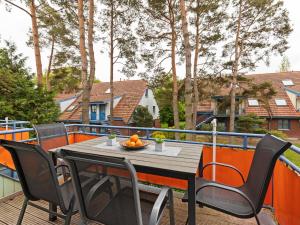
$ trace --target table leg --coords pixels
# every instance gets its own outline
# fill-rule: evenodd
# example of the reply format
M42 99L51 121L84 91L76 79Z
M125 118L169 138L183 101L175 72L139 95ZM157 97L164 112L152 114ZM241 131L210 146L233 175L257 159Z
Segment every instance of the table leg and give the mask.
M57 212L57 205L55 204L49 203L49 211L56 212ZM53 160L54 165L55 167L57 163L57 159L55 153L52 153L51 151L50 155L52 160ZM57 220L57 216L55 214L49 213L49 221L55 221Z
M188 179L188 224L191 225L196 225L196 198L195 181L195 177L193 176Z

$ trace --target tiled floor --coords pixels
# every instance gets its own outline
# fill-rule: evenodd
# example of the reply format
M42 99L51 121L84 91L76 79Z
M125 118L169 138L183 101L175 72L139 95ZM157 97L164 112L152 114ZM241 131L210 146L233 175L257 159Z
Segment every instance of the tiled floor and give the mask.
M254 219L241 220L207 208L197 208L197 225L227 225L231 224L236 225L255 225L256 223ZM19 195L12 199L4 201L0 203L0 225L15 225L21 208L23 199L23 195ZM49 222L47 213L32 207L28 206L25 216L24 215L23 225L34 225L38 224L45 225L63 224L64 220L59 219L55 222ZM175 201L175 207L176 225L184 225L186 220L187 213L187 209L186 204L182 203L181 200L176 198ZM168 216L166 212L161 223L163 225L169 224ZM72 220L72 225L79 224L79 215L75 215ZM270 213L267 210L262 213L265 214L261 217L271 217ZM47 206L46 202L39 202L39 204L43 206ZM262 223L265 224L273 224L271 223Z

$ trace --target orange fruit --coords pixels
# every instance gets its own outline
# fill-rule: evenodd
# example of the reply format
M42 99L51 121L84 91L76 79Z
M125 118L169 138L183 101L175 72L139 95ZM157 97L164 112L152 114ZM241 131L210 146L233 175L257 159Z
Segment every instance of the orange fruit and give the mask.
M130 142L130 147L133 147L137 144L135 142Z
M136 135L132 135L130 138L130 141L133 142L137 142L137 141L139 138L137 134L134 134Z
M135 144L135 146L139 146L137 147L143 146L143 144L141 140L139 138Z
M129 139L128 141L126 141L125 145L128 146L130 146L131 143Z

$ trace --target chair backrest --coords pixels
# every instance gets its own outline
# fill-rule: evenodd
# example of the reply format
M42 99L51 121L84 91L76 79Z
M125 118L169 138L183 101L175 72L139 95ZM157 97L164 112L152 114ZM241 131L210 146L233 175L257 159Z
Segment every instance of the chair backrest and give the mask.
M247 180L244 187L246 192L256 208L257 212L261 210L265 197L272 175L277 160L291 145L291 143L283 141L269 134L268 134L257 144L256 148Z
M70 168L73 185L75 189L76 196L79 202L79 207L82 218L86 220L99 222L105 224L139 225L142 225L142 217L138 187L138 183L135 169L129 161L125 159L88 154L66 151L62 149L60 153L62 157L68 164ZM83 168L86 168L84 172L94 173L92 181L87 181L87 177L79 175L84 173ZM117 213L121 216L116 216ZM119 221L121 217L123 219Z
M61 147L69 144L67 131L65 125L62 123L56 123L52 124L48 124L34 125L34 128L36 132L38 142L41 147L46 151L50 149Z
M60 206L62 210L65 210L65 207L63 203L61 194L58 189L58 185L59 186L55 170L53 163L50 159L49 155L42 150L40 146L28 144L5 140L0 140L0 145L9 151L11 155L19 177L20 181L24 194L28 199L33 201L38 200L44 200L49 202L54 203Z

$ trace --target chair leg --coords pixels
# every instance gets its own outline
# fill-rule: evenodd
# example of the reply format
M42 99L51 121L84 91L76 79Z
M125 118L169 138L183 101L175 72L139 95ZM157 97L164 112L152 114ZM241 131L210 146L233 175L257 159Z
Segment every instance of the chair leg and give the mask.
M17 225L21 225L22 223L23 218L28 204L28 200L25 196L25 199L24 199L22 208L17 222Z
M64 225L70 225L71 219L73 214L71 209L66 216Z
M260 225L260 222L256 213L255 212L255 217L257 224L258 225Z
M169 202L169 213L170 221L170 225L175 225L175 221L174 206L173 193L171 189L168 194Z
M186 225L188 225L189 221L189 220L188 216L185 224Z

